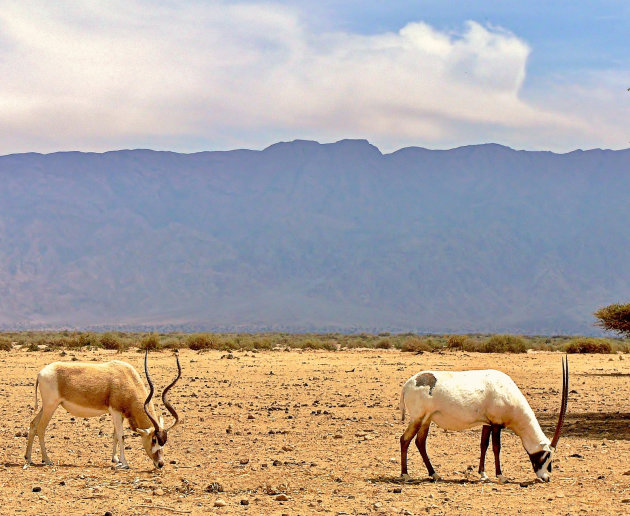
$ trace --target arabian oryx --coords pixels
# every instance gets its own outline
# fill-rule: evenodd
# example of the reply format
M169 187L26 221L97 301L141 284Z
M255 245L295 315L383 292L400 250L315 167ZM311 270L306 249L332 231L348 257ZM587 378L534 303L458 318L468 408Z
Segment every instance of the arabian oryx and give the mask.
M423 371L411 377L403 386L400 401L403 422L406 409L412 419L400 439L401 449L401 475L407 478L407 451L412 438L416 436L416 444L430 476L436 481L440 478L434 470L426 451L426 441L431 421L443 429L457 431L483 425L481 439L481 455L479 471L482 480L488 480L485 470L485 456L491 433L495 460L496 472L499 482L507 482L501 471L500 460L500 433L503 428L508 428L521 438L522 443L528 454L538 480L549 482L552 468L552 456L555 451L566 413L569 385L568 359L564 359L562 364L563 372L563 388L560 414L553 438L550 442L543 432L527 400L511 378L505 373L495 370L447 371Z
M163 403L175 420L168 429L164 428L163 419L159 416L159 423L154 416L155 412L152 401L154 387L149 375L147 363L148 349L144 359L145 372L150 390L148 396L138 372L128 363L116 360L100 364L55 362L44 367L38 374L35 386L35 410L37 410L37 391L38 385L42 399L42 407L30 424L27 447L25 455L26 463L25 468L32 464L31 455L34 437L36 432L39 438L43 464L53 464L47 454L44 441L44 435L48 424L57 407L61 405L74 416L87 418L101 415L107 412L111 414L114 426L112 460L118 468L129 469L124 453L123 432L123 419L127 419L132 430L140 434L145 451L152 460L156 468L162 468L164 463L162 450L167 440L167 434L179 424L179 416L167 399L167 394L181 376L181 367L176 354L178 374L174 381L164 389L162 396ZM117 445L120 449L120 459L116 453Z

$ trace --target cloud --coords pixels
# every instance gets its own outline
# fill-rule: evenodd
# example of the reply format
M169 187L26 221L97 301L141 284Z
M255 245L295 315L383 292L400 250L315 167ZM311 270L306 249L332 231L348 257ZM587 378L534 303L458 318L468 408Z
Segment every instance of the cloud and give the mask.
M439 147L493 140L521 147L561 147L595 137L587 117L571 109L558 109L562 94L539 91L524 101L522 92L530 48L522 39L504 29L467 22L459 33L440 31L423 22L411 22L396 32L367 35L340 32L318 33L308 29L303 12L276 4L212 2L90 2L70 4L25 1L0 3L0 153L77 149L98 151L124 147L147 147L186 151L207 149L263 146L281 139L310 138L327 141L348 137L365 137L387 150L411 144ZM582 100L590 89L576 93ZM610 98L600 106L605 112Z

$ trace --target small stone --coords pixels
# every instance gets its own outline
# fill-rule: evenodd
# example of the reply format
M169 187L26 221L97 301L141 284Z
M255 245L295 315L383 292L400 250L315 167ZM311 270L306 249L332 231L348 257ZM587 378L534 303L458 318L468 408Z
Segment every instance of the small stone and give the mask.
M275 498L276 501L288 501L289 499L289 498L286 494L282 493L278 495Z
M292 446L288 445L284 445L282 448L282 450L286 452L293 451L294 448Z
M156 496L160 496L164 495L164 490L160 488L157 488L153 490L153 495Z
M177 464L177 460L172 460L171 459L170 464L174 465Z
M575 454L570 455L570 457L577 458L583 458L583 456L577 453L573 453Z
M223 499L219 498L217 499L216 499L213 505L215 506L213 507L225 507L227 504Z
M281 466L282 464L283 463L279 460L274 460L272 464L274 465L272 466Z
M333 438L336 439L342 439L343 437L343 435L341 434L334 434Z
M250 504L248 499L242 499L241 501L240 499L240 504L245 506Z
M248 420L252 420L256 418L251 414L248 414L247 418Z
M623 499L622 498L621 503L630 503L630 498L625 498L627 499Z
M238 462L242 465L245 465L249 463L249 459L247 458L243 458Z
M108 511L106 512L105 512L104 516L113 516L112 512Z
M33 486L32 492L41 492L42 488L38 486L34 487Z
M221 492L223 492L223 488L221 484L217 482L213 482L206 487L206 492L216 493Z
M402 488L394 488L393 491L393 493L402 493Z
M622 474L625 475L627 476L630 475L630 470L627 471Z
M520 487L524 487L525 488L529 487L530 484L527 482L520 482Z

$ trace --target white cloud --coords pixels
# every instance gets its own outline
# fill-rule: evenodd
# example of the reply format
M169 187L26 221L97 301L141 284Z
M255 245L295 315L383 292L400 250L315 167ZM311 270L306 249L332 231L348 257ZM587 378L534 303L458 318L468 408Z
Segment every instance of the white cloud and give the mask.
M597 104L604 125L596 135L587 121L593 112L565 108L562 93L537 91L528 102L521 94L530 49L524 41L503 29L467 22L460 34L442 32L422 22L410 23L397 32L372 35L311 33L303 22L302 13L276 4L233 4L221 2L95 2L73 3L0 1L0 148L0 153L77 149L98 150L139 146L187 151L210 148L259 147L281 139L310 138L327 141L348 137L365 137L387 150L411 144L437 147L491 141L522 147L569 149L576 142L599 140L614 145L620 119L605 125L610 98ZM592 90L586 85L578 98L588 98Z

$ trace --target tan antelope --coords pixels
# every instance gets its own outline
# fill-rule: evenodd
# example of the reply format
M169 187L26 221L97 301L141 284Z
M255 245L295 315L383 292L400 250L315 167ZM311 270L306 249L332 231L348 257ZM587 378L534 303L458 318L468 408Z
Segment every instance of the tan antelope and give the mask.
M150 390L148 395L138 372L128 363L116 360L104 363L56 362L45 366L38 374L35 386L35 411L38 407L37 390L39 386L42 402L42 407L30 424L27 446L25 456L26 461L25 468L32 464L31 457L33 442L36 432L38 436L42 455L42 462L49 465L53 464L47 453L44 441L44 435L48 424L57 407L61 405L72 415L85 418L99 416L107 412L111 414L114 427L112 460L118 468L125 469L129 467L124 455L123 430L123 420L127 419L131 429L141 435L143 447L157 469L164 467L163 448L167 440L167 434L179 424L179 416L167 399L167 394L181 376L181 367L176 354L178 373L174 381L165 388L162 395L163 404L176 421L168 428L164 428L162 416L156 422L152 399L154 392L154 387L149 375L147 362L148 349L144 359L145 372ZM120 447L120 458L115 452Z
M443 429L457 431L483 425L481 440L481 455L479 471L482 480L489 479L485 473L485 456L492 433L496 472L499 482L506 482L507 478L501 473L500 458L500 433L503 428L508 428L520 437L538 479L548 483L552 469L552 457L558 443L567 407L569 384L568 358L562 362L563 374L563 384L561 408L554 436L551 442L544 434L527 400L511 378L503 372L493 370L449 371L424 371L413 376L403 385L400 401L403 422L407 409L412 419L400 439L401 447L401 475L407 478L407 450L412 439L416 435L416 444L430 476L436 481L440 478L433 468L426 451L426 441L431 421Z

